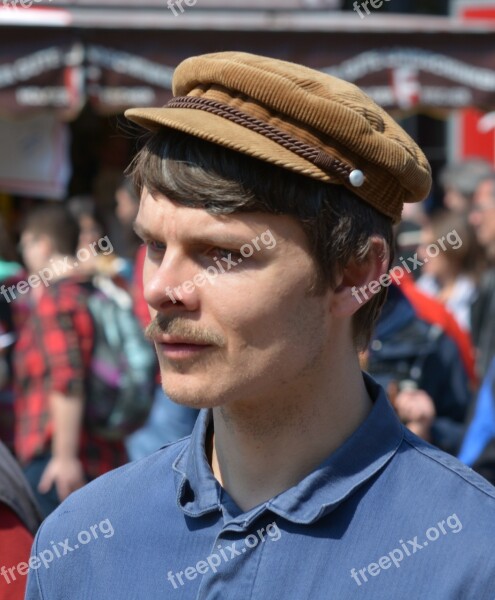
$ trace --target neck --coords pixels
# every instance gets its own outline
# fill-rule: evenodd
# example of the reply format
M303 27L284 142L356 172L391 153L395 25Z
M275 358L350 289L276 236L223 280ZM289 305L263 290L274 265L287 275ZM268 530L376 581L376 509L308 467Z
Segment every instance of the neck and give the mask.
M270 397L231 406L227 405L213 409L214 435L211 453L211 464L214 475L242 510L246 511L294 486L308 475L344 442L366 418L372 405L364 384L357 357L353 351L346 356L342 355L339 360L328 363L334 366L330 369L324 369L298 384L291 382L290 391L274 392Z

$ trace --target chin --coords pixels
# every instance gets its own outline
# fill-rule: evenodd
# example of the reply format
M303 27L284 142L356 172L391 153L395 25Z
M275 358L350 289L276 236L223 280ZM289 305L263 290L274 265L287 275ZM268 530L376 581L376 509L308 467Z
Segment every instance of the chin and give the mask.
M205 408L207 409L222 406L227 400L222 401L222 395L211 396L211 393L206 395L200 391L207 386L198 386L198 388L185 384L179 385L162 382L162 388L165 394L175 403L182 406L198 410Z

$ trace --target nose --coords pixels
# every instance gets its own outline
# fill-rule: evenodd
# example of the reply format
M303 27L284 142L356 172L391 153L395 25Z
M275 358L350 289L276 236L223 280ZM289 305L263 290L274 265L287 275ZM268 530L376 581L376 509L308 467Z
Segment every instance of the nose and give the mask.
M144 294L145 301L154 310L161 312L171 307L181 307L189 311L197 310L199 303L199 294L198 287L194 282L194 277L198 272L198 268L190 259L179 252L168 248L161 262L157 263L146 258L143 271Z

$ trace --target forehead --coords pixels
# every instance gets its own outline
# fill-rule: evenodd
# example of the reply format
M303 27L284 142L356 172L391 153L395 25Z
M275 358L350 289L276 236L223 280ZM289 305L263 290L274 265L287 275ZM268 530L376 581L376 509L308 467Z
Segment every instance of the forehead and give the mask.
M223 224L234 220L231 215L212 215L202 208L190 207L173 201L164 195L158 194L151 195L145 188L141 196L138 213L136 221L138 225L142 224L149 228L161 228L182 227L185 231L214 224Z
M21 238L25 240L28 240L33 239L38 236L32 231L28 229L27 229L21 232Z
M141 235L150 235L157 239L176 239L186 241L194 241L209 237L220 237L224 240L235 242L241 242L251 236L259 235L263 232L269 230L276 236L278 241L308 248L308 242L302 226L294 217L287 215L278 215L261 212L238 212L227 214L212 214L203 209L187 207L172 201L165 196L159 195L152 196L148 191L144 190L141 198L139 210L135 224L136 231Z

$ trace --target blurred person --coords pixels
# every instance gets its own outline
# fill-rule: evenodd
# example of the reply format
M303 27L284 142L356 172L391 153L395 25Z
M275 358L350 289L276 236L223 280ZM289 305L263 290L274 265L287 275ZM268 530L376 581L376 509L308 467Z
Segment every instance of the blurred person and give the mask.
M122 225L127 226L128 230L134 234L133 241L134 242L133 247L129 247L129 255L132 256L137 248L140 244L140 241L134 232L132 225L137 215L139 207L139 198L136 193L134 185L128 177L124 177L120 182L115 192L116 206L115 213Z
M125 275L129 282L135 280L134 266L140 251L141 242L133 229L133 223L137 215L139 206L139 198L136 194L135 188L132 182L125 176L120 182L115 192L115 199L116 203L115 214L118 220L122 235L122 245L120 252L125 265L124 270Z
M393 283L390 287L385 304L377 322L369 348L367 370L389 393L393 405L403 423L414 433L449 453L457 455L465 429L464 424L471 399L469 380L456 344L441 327L421 319L401 287Z
M476 189L480 180L486 177L490 174L492 168L486 160L478 158L471 158L458 163L449 164L444 167L440 174L439 181L444 193L443 203L445 208L460 215L468 215Z
M400 285L400 289L412 306L418 318L429 324L440 328L454 342L461 357L463 365L469 379L470 390L474 392L479 384L479 380L476 371L474 347L469 332L463 329L448 309L437 299L421 290L417 285L414 276L421 271L422 262L418 256L418 251L421 241L421 233L422 229L407 220L404 227L400 223L394 229L396 233L395 242L395 259L390 273L393 277L393 281L396 285ZM444 241L444 246L459 248L463 241L453 232Z
M469 331L471 327L471 307L476 296L476 288L481 273L482 263L481 249L478 245L473 229L462 215L446 211L441 211L434 214L423 228L421 243L418 248L418 257L422 263L421 274L417 281L418 288L441 301L454 316L462 328ZM430 245L440 249L438 255L431 257L426 250ZM455 236L455 244L445 244L446 239L450 239Z
M24 599L27 576L27 571L23 565L29 561L31 548L34 536L42 520L39 508L27 483L20 468L7 448L0 439L0 600L20 600Z
M125 285L123 276L126 269L125 261L117 256L113 251L113 246L111 252L102 252L101 245L101 240L105 239L105 225L103 219L99 213L93 196L85 196L74 196L68 200L67 206L72 215L78 222L80 230L77 252L82 251L86 259L80 262L80 268L91 275L100 274L123 281L122 285ZM102 244L106 250L109 244Z
M403 277L399 279L401 289L404 294L412 305L418 317L431 325L435 325L445 332L450 339L454 341L462 359L463 365L469 379L471 391L475 391L480 382L476 371L475 352L473 344L469 332L461 328L457 321L453 316L440 301L426 294L419 289L410 275L404 273Z
M122 442L111 443L92 434L84 428L85 388L89 370L94 334L92 318L86 305L92 288L89 275L76 267L75 255L78 247L80 231L77 222L63 204L39 207L28 215L21 236L22 256L30 274L25 287L30 287L31 313L21 331L14 351L16 428L15 435L15 450L45 516L73 491L81 487L89 480L128 461Z
M478 242L484 249L487 261L487 269L482 275L477 291L477 295L473 303L471 313L471 328L473 341L477 350L477 364L479 373L482 378L486 375L489 366L495 355L495 218L495 174L493 171L491 175L481 180L477 186L469 216L469 222L473 226Z
M479 390L476 401L475 408L460 449L458 458L495 485L495 359L494 357Z
M304 66L241 52L224 52L188 58L174 70L174 98L163 108L132 108L125 115L151 130L131 169L142 196L135 228L147 246L143 288L152 319L147 331L156 346L164 388L176 403L201 410L192 435L101 478L71 496L41 527L34 544L43 548L53 539L76 536L81 525L109 517L117 535L96 546L90 545L28 578L27 599L146 598L282 598L289 600L355 599L416 598L491 600L495 575L495 488L452 457L417 437L400 423L380 386L359 368L358 350L366 347L386 295L385 288L359 305L352 291L387 276L393 252L393 222L399 221L403 203L423 200L431 187L431 172L424 154L390 116L354 85Z
M116 256L113 246L104 235L105 227L103 221L100 217L93 196L76 196L68 200L68 208L78 221L80 229L78 252L83 251L94 246L102 246L101 241L108 241L103 246L106 252L91 253L90 258L81 265L90 276L93 284L102 294L97 305L103 320L107 317L102 303L108 299L115 300L115 294L120 294L120 289L129 293L137 323L141 323L138 317L139 313L137 309L143 304L139 302L133 286L127 279L129 272L128 261ZM154 407L145 426L136 430L126 445L129 458L133 460L149 454L164 444L190 433L192 426L185 431L180 430L177 436L171 435L167 430L161 431L155 423L158 406ZM158 384L156 395L157 399L155 406L163 394L161 388ZM114 368L120 362L119 357L115 356ZM130 331L126 329L124 334L129 341ZM118 289L108 283L108 278ZM145 309L149 319L148 311L145 304ZM122 323L124 319L121 315L120 322ZM143 329L148 324L144 322ZM158 364L156 367L158 376Z

